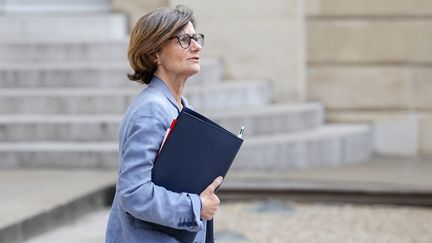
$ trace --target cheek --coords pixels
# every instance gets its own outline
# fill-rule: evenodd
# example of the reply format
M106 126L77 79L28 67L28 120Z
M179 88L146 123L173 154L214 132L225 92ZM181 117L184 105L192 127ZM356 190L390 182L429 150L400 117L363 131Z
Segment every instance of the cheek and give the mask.
M174 67L179 66L182 62L182 57L179 55L173 54L175 53L171 53L168 55L164 55L161 59L161 61L162 65L168 68L169 67L173 68Z
M161 60L163 64L162 65L169 69L173 71L175 70L180 71L180 70L185 68L186 65L188 65L187 60L187 50L173 47L174 48L166 49L162 56Z
M179 65L185 65L186 63L186 57L185 53L179 52L175 55L176 64L177 63Z

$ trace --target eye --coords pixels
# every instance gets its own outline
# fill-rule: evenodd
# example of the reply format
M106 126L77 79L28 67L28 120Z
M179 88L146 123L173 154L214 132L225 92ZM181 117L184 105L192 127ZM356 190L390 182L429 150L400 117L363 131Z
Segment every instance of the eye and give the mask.
M185 35L181 35L180 37L179 35L179 40L182 44L183 43L187 45L189 41L190 37L189 39L189 36Z

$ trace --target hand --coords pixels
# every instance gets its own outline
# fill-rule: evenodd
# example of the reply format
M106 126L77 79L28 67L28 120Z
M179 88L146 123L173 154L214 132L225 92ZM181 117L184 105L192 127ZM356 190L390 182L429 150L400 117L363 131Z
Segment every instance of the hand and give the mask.
M219 199L214 192L218 186L220 186L223 180L224 179L220 176L219 176L205 189L201 192L200 197L201 202L202 206L201 213L201 219L207 220L211 220L215 214L219 207L220 201Z

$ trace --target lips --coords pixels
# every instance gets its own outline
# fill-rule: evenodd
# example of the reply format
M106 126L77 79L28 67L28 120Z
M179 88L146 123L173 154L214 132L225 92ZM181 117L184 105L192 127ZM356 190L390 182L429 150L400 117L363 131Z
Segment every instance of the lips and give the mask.
M189 60L199 61L201 59L198 57L191 57L193 58L189 58Z

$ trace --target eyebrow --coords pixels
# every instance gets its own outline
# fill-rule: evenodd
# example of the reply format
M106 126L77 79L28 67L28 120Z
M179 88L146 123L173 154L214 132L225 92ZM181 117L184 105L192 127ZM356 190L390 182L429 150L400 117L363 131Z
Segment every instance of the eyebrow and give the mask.
M183 32L179 34L186 34L192 36L198 33L194 32L196 33L186 33Z

